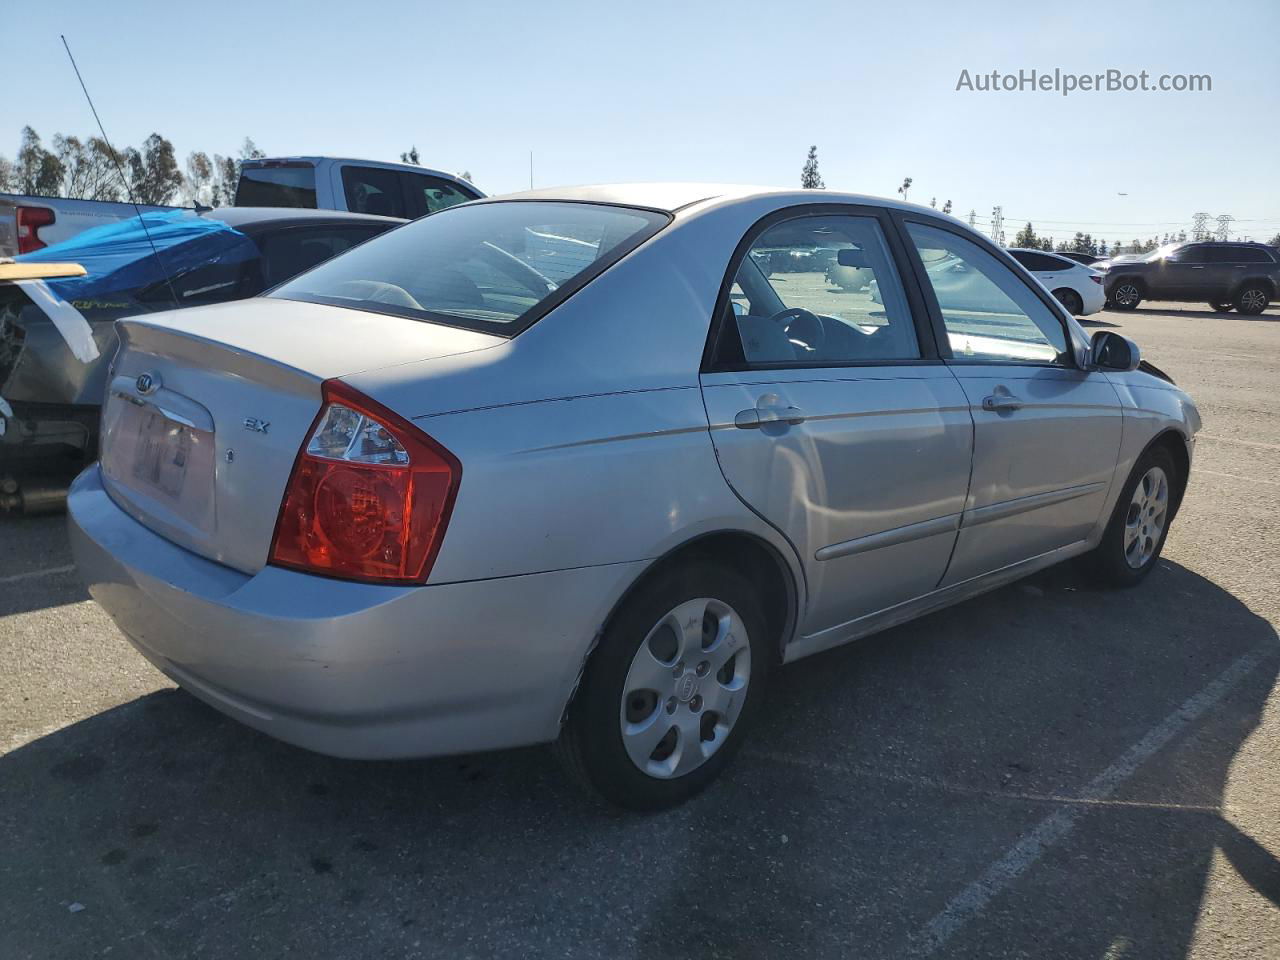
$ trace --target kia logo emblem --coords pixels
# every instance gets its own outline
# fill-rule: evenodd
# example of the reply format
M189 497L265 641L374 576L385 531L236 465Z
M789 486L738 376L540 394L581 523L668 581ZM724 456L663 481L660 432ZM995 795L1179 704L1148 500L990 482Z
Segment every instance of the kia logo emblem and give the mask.
M158 374L144 373L137 377L135 385L138 393L142 395L149 395L157 391L161 385L161 381Z

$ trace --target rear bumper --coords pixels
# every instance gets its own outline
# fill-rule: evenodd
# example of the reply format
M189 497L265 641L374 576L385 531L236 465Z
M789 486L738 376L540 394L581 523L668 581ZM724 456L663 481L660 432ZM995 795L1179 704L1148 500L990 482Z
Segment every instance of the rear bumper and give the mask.
M1082 307L1082 315L1090 315L1103 309L1107 297L1103 285L1091 282L1087 282L1081 291Z
M352 583L267 567L252 577L200 557L158 536L122 511L104 490L96 463L73 483L67 504L74 560L92 595L140 652L174 681L224 713L280 739L336 757L380 758L439 755L515 746L553 739L586 654L614 602L643 566L641 562L453 584L395 587Z

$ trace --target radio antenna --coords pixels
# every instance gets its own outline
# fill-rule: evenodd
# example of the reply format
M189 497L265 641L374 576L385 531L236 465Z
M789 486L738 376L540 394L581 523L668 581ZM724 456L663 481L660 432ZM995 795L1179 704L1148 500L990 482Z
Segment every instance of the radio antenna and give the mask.
M110 141L75 60L65 36L60 34L61 39L75 73L114 165L131 203L134 207L141 226L155 257L158 265L167 285L176 309L181 306L172 282L164 265L158 249L148 229L130 183L124 172L117 152Z

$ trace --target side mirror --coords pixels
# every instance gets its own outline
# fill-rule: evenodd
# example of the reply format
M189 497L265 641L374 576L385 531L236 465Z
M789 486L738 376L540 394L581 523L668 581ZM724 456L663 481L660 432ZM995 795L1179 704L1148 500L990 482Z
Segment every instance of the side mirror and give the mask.
M1128 372L1137 369L1141 359L1139 348L1132 340L1110 331L1097 331L1092 335L1089 358L1091 368Z
M855 268L866 268L868 265L866 258L862 250L854 248L845 248L837 251L837 261L840 266Z

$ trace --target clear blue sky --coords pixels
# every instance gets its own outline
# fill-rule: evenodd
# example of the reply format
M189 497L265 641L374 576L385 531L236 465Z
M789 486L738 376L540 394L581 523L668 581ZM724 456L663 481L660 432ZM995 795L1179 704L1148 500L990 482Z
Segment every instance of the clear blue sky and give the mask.
M525 188L532 149L536 185L668 178L796 185L807 147L815 143L828 187L891 196L906 175L914 178L911 200L951 199L959 215L976 208L982 226L995 203L1004 205L1008 237L1028 218L1060 238L1080 226L1114 240L1175 230L1198 210L1238 217L1237 234L1280 231L1280 3L1275 0L1099 0L1085 3L961 2L647 2L300 3L269 0L207 4L8 0L4 17L9 95L0 100L0 153L13 157L22 124L31 123L48 142L56 131L92 134L92 120L57 37L67 34L113 142L136 145L154 130L173 141L181 159L192 150L230 154L248 134L270 155L317 153L391 159L415 143L427 165L471 174L491 194ZM1106 70L1211 74L1211 93L973 93L955 91L960 72L1055 68L1083 74Z

